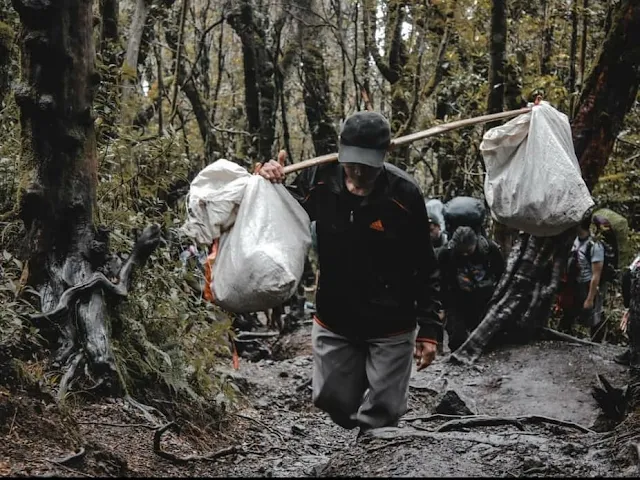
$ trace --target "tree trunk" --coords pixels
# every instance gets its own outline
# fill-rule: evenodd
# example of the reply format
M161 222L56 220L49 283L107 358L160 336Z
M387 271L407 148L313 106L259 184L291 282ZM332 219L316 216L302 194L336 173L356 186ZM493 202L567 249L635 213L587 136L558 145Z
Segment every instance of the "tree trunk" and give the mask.
M337 151L338 143L338 136L333 124L331 113L331 92L329 84L329 76L325 66L323 54L325 50L319 28L307 23L313 21L311 14L306 15L299 24L302 31L300 37L301 59L303 65L301 69L305 110L316 155L323 155ZM314 1L309 1L306 11L313 12L316 6Z
M202 140L205 147L204 151L205 161L208 163L211 159L213 152L219 148L215 135L211 127L209 119L209 114L197 88L195 81L195 72L186 73L184 65L184 56L179 54L180 26L167 24L164 26L165 32L165 36L167 43L172 50L177 52L174 58L174 70L176 73L174 85L174 96L172 108L172 114L177 114L177 94L180 88L190 102ZM170 123L174 118L169 118Z
M104 57L111 48L111 46L119 42L118 29L119 5L119 0L101 0L100 5L101 17L102 17L100 41L100 50Z
M505 77L507 36L507 6L505 0L493 0L491 12L491 33L489 45L490 61L488 81L489 87L487 114L491 114L503 111L504 107ZM495 125L489 125L486 127L490 128Z
M586 63L586 55L588 40L588 23L589 17L588 13L589 1L587 0L583 0L583 9L582 16L583 20L581 41L580 50L580 61L579 82L579 86L582 87L584 82L585 77Z
M576 62L577 48L578 26L578 0L572 0L571 16L572 24L569 59L569 72L567 86L570 97L570 102L569 117L572 118L576 99L575 91L576 87Z
M122 68L122 106L124 106L131 97L137 81L137 74L138 58L145 26L150 10L152 0L137 0L136 5L130 27L128 33L128 38L125 56ZM124 123L128 123L128 119L123 119ZM125 106L123 112L128 110Z
M60 0L55 3L13 0L22 22L21 43L21 82L14 93L21 112L22 174L20 196L20 216L27 232L25 242L30 253L28 262L29 282L40 294L42 315L33 316L33 320L41 332L49 331L51 340L59 340L54 360L65 367L59 393L61 397L85 365L98 383L112 390L121 386L117 380L115 359L111 349L105 292L126 295L132 269L145 260L157 244L159 232L157 227L146 232L147 248L135 253L120 272L110 272L121 277L117 286L96 270L103 266L108 252L108 235L105 229L96 229L93 224L97 173L96 145L92 106L97 79L94 54L92 2L87 0ZM74 28L60 28L66 25Z
M542 38L542 51L540 63L540 73L544 76L551 74L551 61L553 41L555 21L554 14L554 4L555 0L545 0L543 4L544 18L544 22Z
M2 108L4 99L10 88L10 79L11 51L14 35L12 28L4 22L0 22L0 109Z
M507 6L505 0L493 0L491 12L491 33L489 45L490 59L489 77L488 79L489 89L487 110L488 114L504 111L507 32ZM506 226L496 221L494 225L494 235L501 248L504 255L508 255L516 235L517 231ZM496 122L486 125L487 130L495 126L500 122Z
M598 58L585 83L572 124L575 151L580 163L582 174L589 188L594 187L607 162L616 138L622 127L625 115L634 104L640 83L640 58L637 54L637 49L640 44L640 0L622 0L618 5ZM451 357L453 362L471 363L479 357L498 332L511 328L527 341L539 333L547 321L560 276L565 264L569 243L573 238L573 233L570 229L557 237L540 238L524 234L515 244L508 259L507 267L497 287L484 319L467 340Z
M251 0L240 0L230 5L230 12L227 16L227 20L240 39L242 44L244 73L245 95L245 106L249 131L254 137L252 148L248 155L260 163L271 159L271 152L275 138L275 128L276 94L274 82L275 69L271 59L275 57L269 54L267 47L267 41L265 33L258 23Z

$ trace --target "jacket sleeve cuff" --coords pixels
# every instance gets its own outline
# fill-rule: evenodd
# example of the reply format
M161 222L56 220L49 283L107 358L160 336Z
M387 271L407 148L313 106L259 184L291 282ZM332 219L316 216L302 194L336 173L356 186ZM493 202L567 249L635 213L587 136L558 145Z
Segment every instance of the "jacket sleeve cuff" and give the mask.
M437 344L442 338L442 332L434 325L423 325L425 326L420 326L416 340L417 341L428 341Z

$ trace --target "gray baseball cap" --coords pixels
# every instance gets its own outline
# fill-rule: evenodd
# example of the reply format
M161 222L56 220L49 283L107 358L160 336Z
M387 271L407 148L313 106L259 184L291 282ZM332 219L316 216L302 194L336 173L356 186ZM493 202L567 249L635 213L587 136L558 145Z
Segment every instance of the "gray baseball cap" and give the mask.
M389 123L385 117L377 112L367 111L361 111L353 114L344 121L340 134L340 140L338 158L339 163L358 163L378 168L383 166L386 153L391 141L391 133Z

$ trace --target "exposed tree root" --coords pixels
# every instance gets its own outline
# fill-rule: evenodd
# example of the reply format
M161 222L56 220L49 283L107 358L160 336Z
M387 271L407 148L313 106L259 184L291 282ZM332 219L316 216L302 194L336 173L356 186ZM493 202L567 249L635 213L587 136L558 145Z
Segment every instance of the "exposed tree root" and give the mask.
M59 347L54 356L54 365L63 365L63 373L57 397L62 400L75 380L83 374L94 377L94 389L99 386L105 388L111 393L120 393L123 387L118 380L116 363L110 345L110 335L107 323L108 312L103 292L119 297L127 297L135 269L145 264L148 258L160 243L160 225L151 225L146 227L136 242L129 257L118 273L114 283L101 272L93 272L89 280L66 289L58 298L54 307L45 312L31 316L32 322L38 327L45 328L56 327ZM60 276L66 281L79 275L68 273L77 267L70 264L75 260L70 257L60 271ZM168 355L147 341L145 336L142 340L144 347L156 353L171 367L171 360ZM84 270L87 274L91 274L91 268L85 265ZM52 292L47 289L47 296L53 296ZM42 301L44 305L51 302ZM135 407L140 408L136 401Z
M505 417L493 417L477 416L475 417L463 418L451 420L442 425L435 430L435 432L445 432L464 428L482 426L490 426L513 425L520 430L524 430L524 427L518 419Z
M61 295L57 305L54 309L50 311L32 315L31 318L34 322L45 318L51 320L58 319L69 311L70 306L74 304L82 295L99 287L114 295L124 297L128 296L128 293L132 275L135 267L143 265L156 247L158 246L160 239L160 227L157 225L151 225L144 230L142 234L128 259L119 272L116 284L110 281L105 275L100 272L95 272L88 281L69 288Z
M78 451L59 459L50 459L51 462L56 464L63 465L68 465L80 460L84 458L86 454L86 450L81 447Z
M524 430L523 423L546 423L576 429L584 433L597 433L592 430L576 423L538 415L526 415L528 416L510 417L499 417L479 416L458 418L447 422L436 429L435 432L444 432L472 427L483 426L514 425L520 430Z
M141 403L132 398L130 395L126 394L124 398L125 403L140 411L146 420L157 428L161 425L157 420L152 414L156 414L163 422L166 422L166 418L160 411L153 407Z
M182 464L192 461L213 461L224 456L236 454L245 454L244 450L236 446L229 447L202 455L189 455L185 457L180 457L172 453L164 451L161 446L161 438L164 433L171 428L177 428L175 422L170 422L165 425L157 429L154 435L153 448L154 453L162 458L169 460L175 463Z
M602 344L593 342L575 337L571 335L564 333L548 327L544 327L542 330L549 340L558 340L576 343L584 345L595 346L600 346L601 348Z

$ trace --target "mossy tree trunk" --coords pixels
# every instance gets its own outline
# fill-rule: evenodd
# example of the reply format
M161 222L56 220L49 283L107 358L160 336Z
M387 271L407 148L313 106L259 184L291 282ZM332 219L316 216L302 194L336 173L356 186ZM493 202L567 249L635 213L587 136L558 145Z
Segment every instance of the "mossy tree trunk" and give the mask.
M68 386L86 370L95 383L117 391L119 386L115 359L111 348L106 295L126 296L133 268L142 264L158 244L159 226L146 229L125 266L118 272L104 272L118 280L114 284L100 272L108 255L108 231L94 226L97 177L96 143L92 105L95 87L99 79L95 73L92 0L62 0L50 1L12 0L23 24L20 35L21 57L21 81L15 92L21 115L21 148L20 215L26 230L25 245L30 253L28 262L29 282L40 294L42 314L33 316L33 320L55 347L54 363L64 367L59 394L63 396Z

